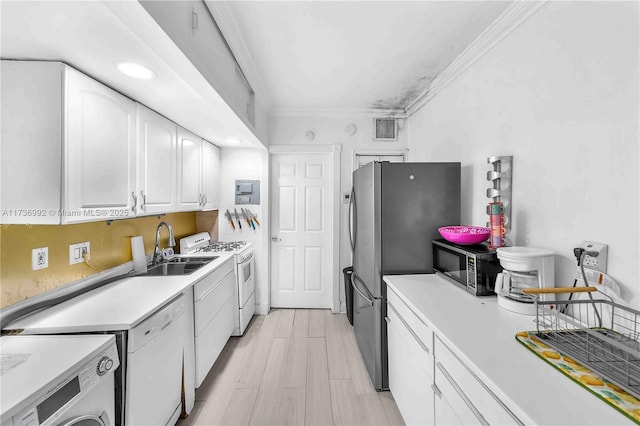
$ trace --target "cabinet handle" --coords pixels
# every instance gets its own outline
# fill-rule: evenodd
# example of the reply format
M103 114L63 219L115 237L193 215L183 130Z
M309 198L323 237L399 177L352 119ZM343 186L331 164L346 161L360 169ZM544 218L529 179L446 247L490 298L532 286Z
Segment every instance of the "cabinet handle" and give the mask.
M141 190L140 193L142 202L141 203L140 207L143 211L145 209L146 203L146 197L143 190Z
M194 30L198 28L198 15L196 12L192 11L192 30Z
M434 382L431 386L431 388L433 391L435 396L439 397L437 398L442 398L442 393L441 391L435 383Z
M133 200L133 204L131 208L132 212L136 213L137 201L137 195L136 197L135 192L132 191L131 194Z
M398 312L391 304L388 304L388 308L389 308L396 314L398 318L423 350L425 352L428 354L431 352L429 350L426 346L413 330L410 327L407 323Z
M488 422L464 392L459 386L448 372L440 362L436 362L436 366L441 372L445 378L451 385L474 415L483 426L489 426Z

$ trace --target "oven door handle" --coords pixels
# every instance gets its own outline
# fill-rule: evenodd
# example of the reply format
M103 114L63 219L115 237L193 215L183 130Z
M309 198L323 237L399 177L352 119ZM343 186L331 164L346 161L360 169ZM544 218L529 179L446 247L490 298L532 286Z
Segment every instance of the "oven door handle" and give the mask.
M238 265L241 266L253 260L254 258L254 253L252 252L249 257L246 258L239 262Z

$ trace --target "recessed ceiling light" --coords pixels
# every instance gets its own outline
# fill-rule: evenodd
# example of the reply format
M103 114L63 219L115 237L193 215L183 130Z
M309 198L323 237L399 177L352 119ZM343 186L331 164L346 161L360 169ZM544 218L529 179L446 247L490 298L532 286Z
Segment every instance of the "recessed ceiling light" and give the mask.
M231 138L232 139L227 139L226 142L230 144L240 144L241 142L240 140Z
M117 64L119 71L128 76L138 79L151 79L156 77L157 75L154 71L147 67L143 65L131 62L121 62Z

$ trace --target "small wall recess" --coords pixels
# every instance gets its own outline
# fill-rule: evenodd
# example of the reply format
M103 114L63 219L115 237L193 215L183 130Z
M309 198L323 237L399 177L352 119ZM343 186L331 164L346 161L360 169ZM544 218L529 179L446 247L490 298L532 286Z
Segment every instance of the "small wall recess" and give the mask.
M260 205L260 180L235 180L235 205Z
M32 249L32 270L37 270L44 269L48 267L48 247Z

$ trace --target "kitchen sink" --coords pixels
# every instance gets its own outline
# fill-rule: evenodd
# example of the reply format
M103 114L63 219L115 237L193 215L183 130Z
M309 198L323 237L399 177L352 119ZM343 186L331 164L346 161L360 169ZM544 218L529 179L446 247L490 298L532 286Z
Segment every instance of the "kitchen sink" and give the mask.
M186 256L180 257L176 256L166 261L166 262L173 263L197 262L204 262L204 264L217 259L219 256L206 257L206 258L194 256Z
M193 258L181 258L179 259L173 259L170 261L162 263L149 267L146 273L137 274L139 276L163 276L186 275L193 273L213 260L212 258L193 260Z

